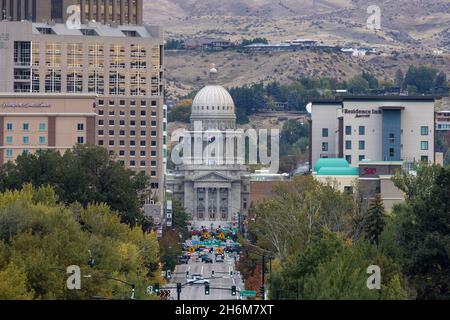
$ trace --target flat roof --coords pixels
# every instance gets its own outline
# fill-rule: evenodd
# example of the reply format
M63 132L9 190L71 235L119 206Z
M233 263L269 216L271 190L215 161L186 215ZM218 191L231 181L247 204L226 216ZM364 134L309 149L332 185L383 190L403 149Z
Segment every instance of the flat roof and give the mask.
M94 99L95 98L99 96L97 94L79 93L34 93L22 92L18 93L12 92L0 92L0 98L31 98L35 97L44 98L90 98Z
M317 99L311 100L311 104L337 104L342 103L348 100L358 101L359 100L366 100L387 101L434 101L443 98L439 96L421 96L417 95L413 96L389 95L380 96L374 95L340 95L342 96L337 96L333 99Z
M404 162L402 161L386 161L369 160L365 161L361 161L357 163L360 165L368 164L377 165L403 165Z

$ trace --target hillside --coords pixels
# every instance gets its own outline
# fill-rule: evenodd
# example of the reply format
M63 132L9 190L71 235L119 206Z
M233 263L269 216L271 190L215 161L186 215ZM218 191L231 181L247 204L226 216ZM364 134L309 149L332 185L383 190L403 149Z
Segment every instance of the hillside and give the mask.
M201 0L152 0L145 4L146 21L166 26L167 36L180 38L196 35L209 35L238 40L244 37L265 37L273 41L304 37L330 42L359 42L397 47L445 48L450 49L450 2L446 0L379 0L375 2L381 9L381 30L375 33L366 29L367 7L371 4L364 0Z

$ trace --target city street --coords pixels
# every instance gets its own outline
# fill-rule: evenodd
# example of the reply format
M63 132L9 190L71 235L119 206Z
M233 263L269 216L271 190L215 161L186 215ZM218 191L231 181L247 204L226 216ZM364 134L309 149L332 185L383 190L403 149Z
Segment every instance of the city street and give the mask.
M210 280L210 295L205 295L205 284L188 284L182 287L181 300L232 300L239 299L239 290L244 290L244 286L240 274L236 274L234 263L234 259L232 255L226 254L224 262L216 262L210 263L196 262L196 257L195 256L190 259L188 264L177 265L171 280L171 286L176 286L176 283L180 283L184 284L187 282L186 271L189 271L189 278L194 274L199 274L204 278ZM231 296L231 288L234 284L237 289L237 296ZM176 289L171 289L171 295L176 301L177 297ZM222 288L228 290L220 290L214 288ZM212 277L212 272L214 269L214 277ZM230 276L230 271L234 274Z

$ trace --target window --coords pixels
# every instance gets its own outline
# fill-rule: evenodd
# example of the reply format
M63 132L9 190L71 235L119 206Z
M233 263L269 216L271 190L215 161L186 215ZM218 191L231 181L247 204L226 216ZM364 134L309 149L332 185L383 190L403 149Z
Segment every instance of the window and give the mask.
M40 123L39 126L39 131L46 131L46 124L44 123Z
M359 135L365 135L365 126L359 126Z
M134 167L135 165L135 161L133 160L130 161L130 166Z
M323 142L322 145L322 151L328 151L328 143L327 142Z
M120 150L119 152L119 156L125 156L125 151L124 150Z
M109 140L109 146L114 146L115 143L114 140Z
M353 187L351 186L344 186L344 193L349 194L353 194Z
M152 157L156 157L156 151L151 151L151 155Z
M120 120L119 123L120 126L125 126L125 120Z
M28 155L29 154L29 150L27 149L23 149L22 154L24 155Z
M110 126L114 126L115 123L114 120L109 120L109 124Z
M109 134L110 136L114 136L115 135L115 131L113 130L109 130Z
M141 150L140 152L140 156L143 157L147 156L146 155L146 151L145 150Z
M365 150L365 141L361 140L360 142L359 140L359 150Z
M11 136L7 136L6 139L6 144L10 144L9 145L13 144L13 137Z
M140 125L142 126L146 126L146 121L144 120L142 121L140 121Z
M125 105L125 100L120 100L119 104L120 104L121 107L124 107Z
M365 158L365 156L364 155L360 155L359 157L359 161L363 161Z
M23 131L29 131L29 123L23 123Z
M394 157L395 153L394 148L390 148L389 151L389 155L390 157Z
M6 149L6 157L11 158L13 157L13 150L11 149Z
M12 131L13 129L13 124L11 123L7 123L7 131Z
M154 147L156 147L156 141L154 140L151 141L151 146ZM164 136L164 138L165 138L165 137Z
M39 136L39 144L45 144L46 142L46 138L43 136Z
M28 136L24 136L22 140L23 140L23 144L29 144L29 137Z
M348 163L351 164L352 159L351 156L352 155L346 155L345 158Z
M104 120L99 120L98 123L99 126L103 126L104 124Z
M99 106L104 106L104 100L99 100L99 103L98 101Z
M346 140L345 143L345 149L347 150L351 150L352 148L352 142L350 140Z
M156 177L156 171L151 171L151 175L152 177Z
M421 156L421 161L424 162L428 162L428 156Z
M328 137L328 128L322 128L322 137Z
M77 143L80 144L84 144L84 137L77 137Z
M135 142L137 141L131 140L130 142L130 146L134 146L137 144Z
M130 152L130 156L133 157L135 157L136 153L136 151L135 150L131 150Z
M424 136L428 135L429 130L428 127L429 126L421 126L421 135Z
M146 131L145 130L141 130L140 135L144 137L145 137L146 133Z
M130 116L135 116L136 115L136 111L135 110L131 110L130 112Z
M146 165L146 163L143 159L141 162L140 160L140 165L141 167L145 167Z
M135 130L131 130L130 132L130 136L135 136Z
M77 123L77 130L80 131L84 131L84 124L83 123L79 123L78 125Z
M130 126L135 126L136 125L136 121L134 120L130 120Z
M156 137L157 134L156 131L151 131L151 135L152 137Z
M151 161L151 165L152 167L156 167L156 161Z
M428 150L428 141L421 141L421 150Z
M146 112L147 111L143 110L140 112L141 116L146 116Z
M103 146L104 145L104 141L103 140L99 140L98 142L99 146Z
M140 146L145 146L146 145L146 141L145 140L141 140L143 141L140 141Z
M156 121L151 121L151 126L156 126Z
M395 137L393 133L390 133L389 136L389 143L393 144L394 142L395 144Z
M351 133L352 129L351 126L346 126L345 129L345 134L347 135L351 135L352 131Z
M124 140L120 140L119 143L120 146L124 146L125 145L125 141Z
M98 130L98 134L99 136L103 136L104 134L104 130Z
M125 131L124 130L120 130L119 133L120 136L125 136Z

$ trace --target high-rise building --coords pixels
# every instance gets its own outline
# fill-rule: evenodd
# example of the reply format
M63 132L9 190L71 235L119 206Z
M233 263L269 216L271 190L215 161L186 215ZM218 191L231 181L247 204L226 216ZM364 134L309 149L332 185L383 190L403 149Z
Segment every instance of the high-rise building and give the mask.
M61 23L66 21L68 16L67 10L70 5L80 5L81 23L85 23L89 21L94 21L102 23L128 24L141 25L143 22L143 0L1 0L1 8L2 20L10 20L14 21L29 20L35 22L42 22L53 21L57 23Z
M112 26L96 23L83 24L79 30L68 29L65 24L48 24L42 23L3 21L0 25L0 92L15 92L19 98L22 93L69 94L96 94L97 131L95 137L95 143L108 149L121 162L127 167L136 171L144 171L151 177L153 190L163 200L164 171L163 166L163 37L161 28L150 26Z

